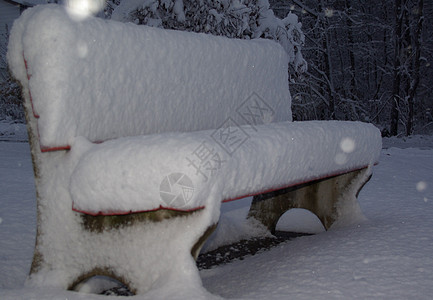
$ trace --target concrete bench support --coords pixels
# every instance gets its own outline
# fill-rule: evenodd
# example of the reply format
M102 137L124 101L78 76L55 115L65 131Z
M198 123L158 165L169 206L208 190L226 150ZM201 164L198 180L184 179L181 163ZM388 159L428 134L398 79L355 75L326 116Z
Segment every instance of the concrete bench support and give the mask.
M317 216L327 231L342 214L341 205L347 205L358 206L356 198L363 185L371 178L371 172L368 167L363 169L354 171L347 173L305 183L276 191L255 196L252 203L248 216L257 220L264 224L273 234L280 218L285 212L293 208L300 208L308 210Z

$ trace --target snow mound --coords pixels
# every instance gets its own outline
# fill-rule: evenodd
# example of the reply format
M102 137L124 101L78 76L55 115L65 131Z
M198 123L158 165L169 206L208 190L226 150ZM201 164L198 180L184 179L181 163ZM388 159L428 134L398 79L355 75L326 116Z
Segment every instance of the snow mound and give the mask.
M26 142L28 141L26 125L12 120L0 120L0 141Z
M393 148L392 147L405 149L406 148L433 149L433 135L411 135L413 136L401 137L387 137L383 138L383 149Z

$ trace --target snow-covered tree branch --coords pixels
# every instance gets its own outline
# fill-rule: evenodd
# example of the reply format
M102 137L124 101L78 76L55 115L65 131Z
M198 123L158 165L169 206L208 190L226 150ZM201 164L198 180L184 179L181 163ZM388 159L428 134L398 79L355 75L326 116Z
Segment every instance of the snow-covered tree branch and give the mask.
M115 20L164 28L207 33L234 38L248 39L261 38L273 39L281 44L288 54L291 68L294 74L305 72L307 65L302 55L301 49L305 38L301 28L301 24L296 15L290 12L282 19L276 17L270 7L268 0L163 0L128 0L118 1L112 0L108 5L112 9L111 18Z

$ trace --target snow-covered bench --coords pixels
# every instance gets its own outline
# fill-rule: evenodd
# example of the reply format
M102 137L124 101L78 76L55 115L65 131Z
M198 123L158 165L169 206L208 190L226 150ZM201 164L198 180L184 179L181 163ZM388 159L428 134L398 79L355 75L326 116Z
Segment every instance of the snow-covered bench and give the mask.
M381 143L379 131L371 125L357 122L291 122L291 99L288 89L287 56L279 45L267 40L241 41L206 35L163 30L90 18L78 21L70 18L62 6L45 5L27 10L14 24L9 43L8 60L12 73L22 84L36 181L38 222L36 247L30 275L30 284L69 288L94 275L106 275L118 279L138 293L172 284L179 285L200 285L200 278L193 259L218 221L221 202L256 194L249 214L263 223L272 231L279 217L287 210L294 207L306 208L316 214L327 229L336 221L357 217L358 209L356 195L371 173L370 166L377 161Z

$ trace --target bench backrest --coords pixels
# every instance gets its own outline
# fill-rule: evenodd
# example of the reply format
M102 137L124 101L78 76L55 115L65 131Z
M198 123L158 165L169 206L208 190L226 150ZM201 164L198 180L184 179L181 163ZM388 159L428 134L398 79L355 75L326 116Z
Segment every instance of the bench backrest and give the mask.
M275 42L266 40L237 40L201 34L167 30L90 18L78 22L68 17L67 13L62 7L45 5L43 9L34 9L24 14L13 28L10 40L8 58L13 74L30 90L33 113L36 118L41 146L44 150L67 148L75 136L83 136L94 142L126 136L146 135L167 132L184 132L218 128L228 121L231 126L291 120L291 98L288 90L287 57L283 49Z

